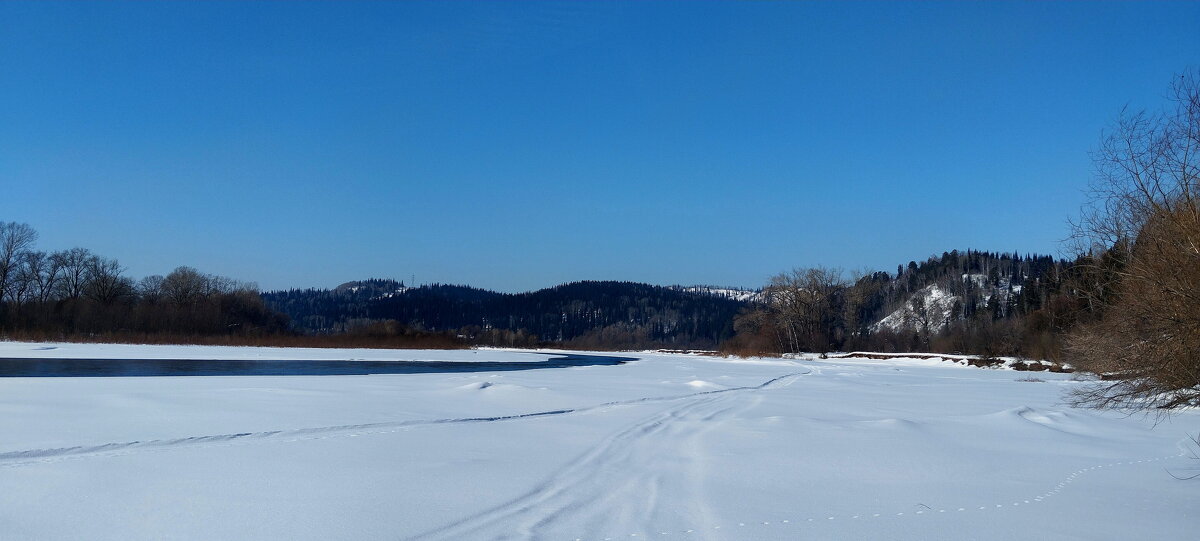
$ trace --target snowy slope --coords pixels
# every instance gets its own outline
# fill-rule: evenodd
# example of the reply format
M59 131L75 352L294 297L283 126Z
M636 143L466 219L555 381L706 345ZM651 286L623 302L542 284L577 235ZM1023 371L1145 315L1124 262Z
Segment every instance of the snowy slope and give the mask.
M0 537L6 540L129 539L683 539L1187 539L1196 531L1200 492L1167 472L1184 473L1196 463L1180 456L1187 433L1196 433L1200 414L1188 412L1155 427L1154 420L1064 407L1061 392L1081 384L1064 375L1039 373L1044 382L1016 381L1025 374L916 359L734 360L688 355L635 354L643 360L625 365L496 373L288 377L0 378ZM525 359L526 352L488 350L475 352L403 352L416 359ZM114 353L105 347L3 343L0 356L21 357L39 347L80 348L91 357ZM226 355L243 358L260 352L177 347L184 358ZM160 356L161 348L133 347L117 355ZM342 351L332 358L362 357L359 351Z
M934 333L943 330L962 315L954 310L956 304L965 304L964 296L953 293L943 285L931 284L913 293L906 303L870 326L871 333L886 330L894 332L921 330L925 325ZM980 308L987 308L991 301L1006 303L1021 292L1022 286L1013 284L1008 277L999 277L996 283L992 283L986 274L961 274L962 283L969 285L970 296L976 300Z
M934 284L917 291L906 305L892 312L870 327L871 332L877 332L881 330L900 331L905 330L919 330L926 327L932 332L936 333L942 330L950 324L955 316L954 307L956 302L960 302L961 298Z

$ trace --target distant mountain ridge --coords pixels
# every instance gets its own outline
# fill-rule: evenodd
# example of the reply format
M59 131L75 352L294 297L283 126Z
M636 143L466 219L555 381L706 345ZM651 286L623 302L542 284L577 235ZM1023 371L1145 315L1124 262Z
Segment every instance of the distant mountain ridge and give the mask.
M510 294L460 285L431 284L412 288L396 280L371 279L344 283L330 290L316 289L276 291L262 293L269 306L290 316L294 329L312 333L340 332L372 321L393 320L425 330L456 331L470 338L497 329L523 332L522 336L592 347L655 347L712 348L733 334L732 319L757 291L706 286L659 286L634 282L600 281L573 282L530 292Z

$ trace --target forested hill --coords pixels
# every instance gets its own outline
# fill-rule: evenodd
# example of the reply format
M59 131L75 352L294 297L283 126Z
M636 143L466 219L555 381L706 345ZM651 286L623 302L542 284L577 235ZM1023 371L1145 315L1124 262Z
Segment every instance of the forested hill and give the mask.
M875 351L941 351L1054 358L1061 350L1061 335L1081 317L1089 317L1072 290L1100 283L1087 275L1088 267L1042 255L970 251L953 251L896 267L896 273L878 272L850 279L824 268L799 269L776 276L763 292L763 300L737 318L737 339L726 345L728 349L745 352L868 350Z
M613 281L588 281L571 283L531 292L508 294L464 286L436 284L410 288L398 281L374 279L344 284L331 290L317 289L277 291L262 293L268 305L289 315L296 330L319 333L338 332L386 319L427 330L453 330L480 344L531 346L539 340L557 342L568 346L590 348L640 348L644 347L713 348L733 334L733 319L753 292L705 287L682 288Z
M972 319L983 312L992 321L1025 316L1042 308L1061 288L1065 272L1072 264L1046 255L1027 255L973 251L960 252L956 250L896 268L898 273L892 277L883 272L852 285L853 297L862 303L861 309L871 315L862 322L870 325L869 330L928 330L936 332L961 321Z

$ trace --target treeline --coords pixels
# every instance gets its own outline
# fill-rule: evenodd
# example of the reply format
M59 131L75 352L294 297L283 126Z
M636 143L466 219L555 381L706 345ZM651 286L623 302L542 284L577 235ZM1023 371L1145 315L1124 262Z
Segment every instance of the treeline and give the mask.
M286 315L267 306L254 283L201 272L188 266L179 267L165 276L153 275L135 281L115 259L106 258L81 247L51 253L34 249L38 233L28 224L0 221L0 339L57 340L311 347L466 348L466 342L452 333L430 332L387 320L353 319L334 334L315 335L294 331Z
M508 294L464 286L434 284L413 288L392 280L371 280L347 283L332 290L311 289L268 292L262 294L270 306L290 316L297 331L316 333L337 333L369 321L394 320L422 330L454 332L472 344L527 348L539 344L588 349L692 348L711 349L733 335L733 317L745 303L721 295L690 292L679 289L630 282L590 281L571 283L532 292Z
M125 269L115 260L98 255L83 247L47 253L36 249L37 232L26 223L0 222L0 334L12 338L72 339L78 337L260 335L278 334L288 329L287 317L266 307L253 284L203 273L189 267L180 267L165 276L149 276L137 281L124 275Z
M367 347L551 346L582 349L718 349L743 354L846 350L958 352L1059 359L1065 332L1077 322L1094 320L1102 316L1104 284L1113 278L1103 265L1082 265L1045 256L956 250L898 267L896 273L874 272L849 279L830 268L802 269L778 275L758 295L715 288L683 288L614 281L582 281L526 293L508 294L464 286L436 284L412 288L393 280L374 279L344 284L332 290L310 289L260 293L254 284L180 267L166 275L132 279L118 262L82 248L48 252L35 249L37 232L26 224L0 222L0 334L8 338L173 341L256 344Z

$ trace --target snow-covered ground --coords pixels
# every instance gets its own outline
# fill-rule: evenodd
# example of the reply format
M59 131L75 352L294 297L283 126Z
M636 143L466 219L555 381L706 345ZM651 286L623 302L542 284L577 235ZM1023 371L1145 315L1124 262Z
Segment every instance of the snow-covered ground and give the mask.
M1186 412L1167 422L1066 407L1060 393L1079 384L1068 375L1019 373L926 360L733 360L698 356L639 353L640 361L622 365L503 372L361 376L0 378L0 540L109 539L564 539L1189 539L1200 525L1200 482L1175 480L1198 465L1184 455L1188 435L1200 432L1200 413ZM441 360L540 360L546 357L505 350L453 351L280 350L4 343L0 356L199 358L313 358Z

